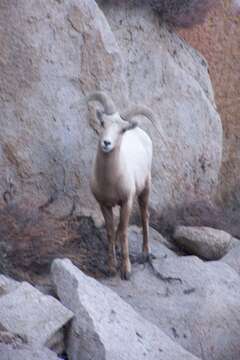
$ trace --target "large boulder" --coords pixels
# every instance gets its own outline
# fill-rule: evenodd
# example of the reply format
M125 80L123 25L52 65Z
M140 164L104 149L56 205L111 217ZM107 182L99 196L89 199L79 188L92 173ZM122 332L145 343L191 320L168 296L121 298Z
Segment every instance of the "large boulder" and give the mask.
M193 360L197 358L184 350L167 336L159 329L134 311L132 307L125 302L115 293L95 280L85 275L67 259L58 259L53 261L52 270L52 275L57 293L64 305L74 312L75 316L70 328L69 332L67 349L69 360L120 360L125 359L138 360L142 360L146 359L151 360L176 360L180 358L187 360Z
M240 71L240 47L239 43L240 33L240 0L225 0L223 1L218 1L218 6L211 10L211 14L202 25L194 27L190 29L182 29L178 31L191 46L199 50L208 61L211 78L214 85L215 98L221 118L224 130L223 158L219 183L218 193L224 208L229 207L234 209L239 208L240 197L239 184L239 176L240 158L239 153L240 141L239 120L240 108L239 93ZM232 224L234 227L234 219ZM212 4L212 1L207 2Z
M8 332L20 337L29 344L40 347L45 345L58 353L62 353L64 349L63 332L63 328L73 316L72 312L63 306L59 301L52 297L44 295L30 284L23 282L14 290L5 295L0 298L0 329Z
M81 267L88 270L89 254L93 248L98 254L99 235L89 219L93 217L100 221L99 211L89 189L89 177L94 153L96 149L98 128L91 110L89 116L84 95L97 88L110 93L121 110L130 103L141 101L150 106L156 114L156 121L152 123L142 118L142 125L152 137L154 144L153 189L151 200L152 221L157 224L161 211L170 206L180 205L192 198L199 200L211 197L216 185L221 158L222 132L220 120L215 108L212 89L205 61L173 33L160 26L156 15L147 9L119 3L117 7L107 2L101 3L107 19L94 0L38 1L12 1L2 0L0 6L1 53L0 58L0 127L0 234L0 271L24 278L28 272L40 275L47 272L49 264L54 257L65 254ZM74 224L70 222L74 215L79 216ZM91 270L96 273L93 263ZM97 244L92 240L95 235Z
M128 84L131 102L142 102L154 110L157 120L151 124L148 119L142 119L141 124L151 135L154 146L153 175L153 185L151 201L152 212L162 213L167 207L176 207L192 201L199 201L211 197L216 189L221 161L222 145L222 128L220 118L216 110L213 91L208 72L208 66L204 58L159 21L158 15L153 13L150 8L143 6L134 6L134 1L109 1L99 0L98 2L108 20L120 47L125 63L124 69Z
M233 237L228 233L224 231L207 227L178 226L175 230L174 234L174 238L177 244L185 251L190 254L198 256L203 259L210 260L216 260L221 258L226 255L229 250L239 245L239 240Z
M108 286L117 293L145 318L156 325L175 341L187 350L202 359L223 360L240 359L240 353L240 277L235 271L221 261L215 262L204 262L196 257L190 256L175 256L170 254L166 257L160 257L152 261L152 267L138 265L134 264L132 277L130 282L123 282L118 277L111 279L104 280L103 284Z
M79 244L74 245L74 240L79 232L66 224L73 213L86 215L97 207L89 189L89 177L93 155L97 145L95 125L89 122L85 95L96 88L110 92L118 105L123 105L128 94L122 70L123 64L121 54L113 34L104 16L94 0L43 1L40 5L36 0L28 2L3 0L0 5L1 54L0 59L0 125L1 129L0 140L0 234L0 271L24 278L29 271L39 274L49 271L47 265L56 254L66 253L68 243L70 255L77 257ZM83 225L85 232L91 230L87 223ZM84 261L78 260L83 267Z

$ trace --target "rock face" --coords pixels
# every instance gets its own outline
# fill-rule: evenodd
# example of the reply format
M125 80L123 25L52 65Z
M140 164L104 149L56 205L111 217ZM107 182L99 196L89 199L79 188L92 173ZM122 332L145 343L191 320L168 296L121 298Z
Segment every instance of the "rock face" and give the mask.
M14 290L0 298L0 329L21 337L26 342L34 346L40 347L44 345L60 353L64 350L60 347L63 342L62 328L73 316L72 312L64 307L62 304L52 297L41 294L39 291L29 284L23 282Z
M216 97L216 101L222 120L224 131L223 160L219 185L219 194L225 206L229 202L233 202L238 206L240 198L239 185L238 179L239 175L240 158L239 153L240 139L239 135L240 133L239 122L240 104L239 100L240 94L240 89L239 85L240 79L240 44L239 40L240 36L240 4L239 0L219 0L216 8L202 26L197 26L192 29L184 30L180 31L180 35L192 46L200 51L208 61L210 74L214 86Z
M195 255L203 259L212 260L216 260L222 258L232 247L236 247L240 244L239 240L235 239L229 234L224 231L219 230L207 227L194 227L178 226L175 230L174 237L177 244L185 251L190 254Z
M115 293L95 280L85 275L80 271L67 259L63 260L54 260L52 267L52 277L57 290L58 295L65 306L69 307L75 314L70 330L68 342L68 355L70 360L101 360L109 359L120 360L124 359L139 360L143 359L156 360L173 360L181 358L185 360L197 358L187 352L177 345L159 329L154 325L147 321L139 315Z
M90 125L84 96L91 90L98 88L110 92L119 105L123 105L127 95L127 85L123 76L121 55L115 39L104 16L93 0L44 1L40 6L37 1L33 0L29 3L14 1L1 1L0 8L1 52L0 63L0 104L1 108L0 123L1 130L0 139L0 230L1 234L0 247L0 271L26 278L26 273L20 272L24 267L40 273L48 270L47 265L56 254L67 252L66 243L71 243L69 253L76 254L72 240L77 234L66 224L73 213L81 213L83 206L90 210L96 208L96 204L90 193L88 184L93 154L97 146L96 125Z
M47 360L45 359L52 360L59 360L61 359L57 357L57 355L45 348L45 349L36 349L25 346L16 348L12 348L12 347L8 345L0 344L0 350L1 360Z
M123 282L118 278L110 279L103 281L104 285L108 285L139 312L143 317L155 324L176 342L195 355L202 359L222 360L239 359L240 355L239 343L240 339L240 277L235 271L221 261L205 263L196 257L188 256L169 256L153 260L152 268L148 267L143 268L139 265L133 266L133 274L130 282Z
M51 259L62 254L70 257L83 268L87 257L80 246L93 237L88 221L81 230L86 236L79 236L79 229L68 224L72 217L95 213L97 217L96 204L90 192L88 182L94 153L96 149L98 128L91 111L89 116L84 96L92 90L101 89L111 94L119 108L123 109L129 103L142 101L156 112L157 121L153 123L142 120L142 125L152 137L154 144L153 189L151 201L152 220L156 225L161 211L170 206L180 205L193 198L199 200L211 197L216 186L221 158L222 132L220 120L215 108L212 89L205 61L193 50L167 29L159 26L158 17L148 10L118 2L118 6L101 3L106 18L94 0L42 1L41 5L35 0L28 2L2 0L0 6L1 53L0 58L0 125L1 129L0 138L0 271L24 278L29 271L40 274L47 271ZM77 256L78 251L83 257Z
M116 1L112 2L98 1L106 16L116 37L125 60L124 68L129 88L130 97L133 102L142 102L151 107L157 115L157 123L150 124L148 120L142 119L141 124L150 134L153 140L154 148L153 175L152 209L156 211L162 211L165 207L178 205L188 201L206 198L212 194L217 183L222 151L222 130L219 116L216 111L213 92L208 73L207 63L196 51L192 49L176 35L160 25L158 17L145 7L137 7L126 1Z

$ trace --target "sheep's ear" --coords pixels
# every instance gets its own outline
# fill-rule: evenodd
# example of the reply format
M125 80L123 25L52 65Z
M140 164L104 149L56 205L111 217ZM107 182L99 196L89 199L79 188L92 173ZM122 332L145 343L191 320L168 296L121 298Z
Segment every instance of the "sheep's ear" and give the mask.
M103 116L103 112L98 109L96 111L97 118L100 122L101 126L104 126Z
M123 132L134 129L135 128L139 125L138 124L136 121L128 121L126 125L125 127L124 125Z

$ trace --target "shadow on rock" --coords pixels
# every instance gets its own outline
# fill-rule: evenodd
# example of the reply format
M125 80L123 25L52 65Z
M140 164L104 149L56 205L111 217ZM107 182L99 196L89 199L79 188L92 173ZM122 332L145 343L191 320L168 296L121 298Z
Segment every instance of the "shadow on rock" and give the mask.
M161 217L159 219L159 214L151 213L151 225L167 237L172 237L174 230L178 225L191 226L205 226L210 227L228 232L235 237L240 238L240 228L239 221L240 211L239 206L230 206L226 207L217 205L206 201L193 201L177 207L168 207L162 211Z
M15 205L11 205L4 208L0 209L0 272L8 275L20 280L26 280L32 282L44 282L49 272L50 264L55 257L67 257L72 260L74 264L87 273L96 277L100 277L106 275L107 245L103 229L98 229L95 225L91 217L71 217L59 220L54 219L38 210L20 208Z

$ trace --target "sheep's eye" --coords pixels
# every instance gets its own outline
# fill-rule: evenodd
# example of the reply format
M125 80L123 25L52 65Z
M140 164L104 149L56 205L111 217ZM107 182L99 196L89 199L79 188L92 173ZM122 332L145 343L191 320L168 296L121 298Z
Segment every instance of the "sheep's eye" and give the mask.
M101 127L105 128L104 127L104 121L102 120L100 120Z

